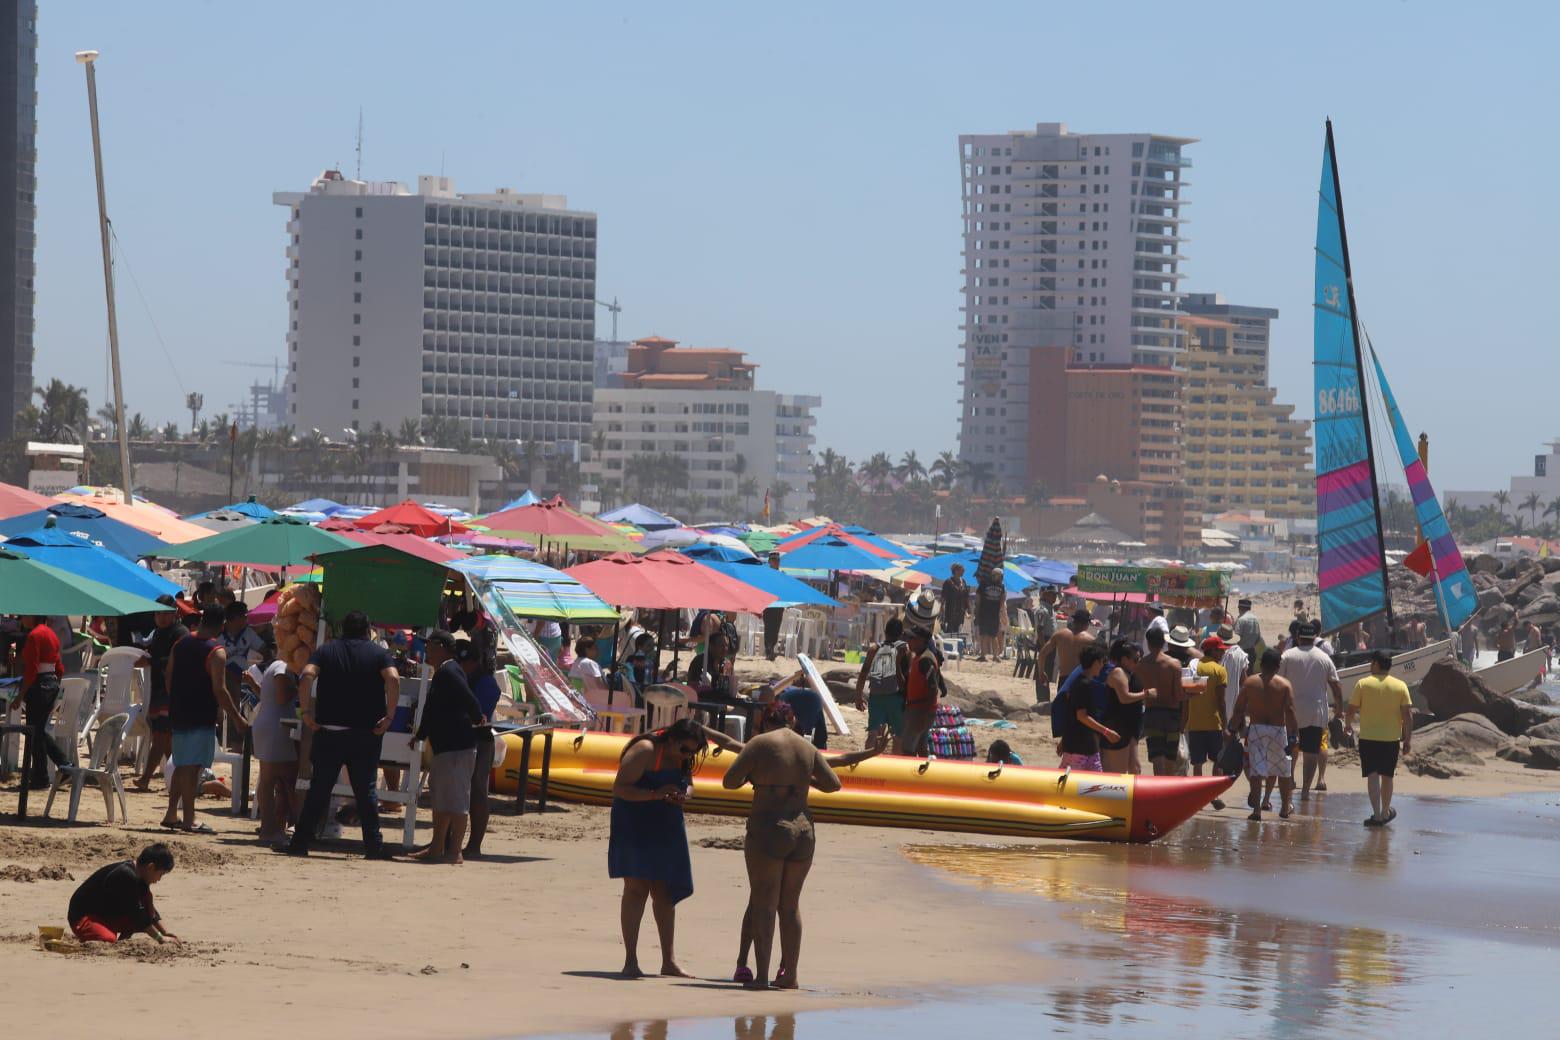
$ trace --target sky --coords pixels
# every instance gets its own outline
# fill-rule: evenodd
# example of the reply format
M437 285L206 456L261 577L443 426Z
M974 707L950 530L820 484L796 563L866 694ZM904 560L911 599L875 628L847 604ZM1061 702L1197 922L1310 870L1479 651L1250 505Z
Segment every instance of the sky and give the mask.
M554 192L599 215L598 297L622 301L621 333L747 350L766 389L822 395L817 442L852 457L916 450L924 460L956 445L961 288L958 135L1064 122L1079 132L1142 131L1191 136L1185 289L1222 292L1232 302L1278 308L1272 370L1281 398L1310 416L1312 248L1325 117L1334 118L1359 306L1410 426L1432 436L1432 477L1443 490L1503 487L1560 428L1553 418L1557 326L1542 301L1553 297L1560 70L1550 50L1560 24L1556 5L1398 2L1036 4L625 4L216 2L149 5L81 0L40 5L36 380L64 377L104 401L106 328L84 77L72 53L96 47L109 209L121 250L116 270L127 408L159 423L181 417L185 391L203 391L209 413L228 409L251 379L285 351L284 217L271 192L304 189L326 167L352 172L359 110L364 114L363 176L406 183L443 169L461 190Z

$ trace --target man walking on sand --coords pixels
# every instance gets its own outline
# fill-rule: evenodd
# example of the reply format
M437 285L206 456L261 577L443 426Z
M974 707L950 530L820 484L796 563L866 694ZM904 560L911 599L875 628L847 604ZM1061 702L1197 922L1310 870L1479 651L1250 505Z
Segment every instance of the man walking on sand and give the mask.
M1241 599L1238 603L1239 614L1234 625L1234 631L1238 644L1250 660L1256 660L1259 648L1263 642L1260 622L1254 614L1252 599Z
M182 638L171 651L166 674L172 735L170 757L174 768L168 787L168 806L161 826L193 833L212 833L211 826L194 822L194 807L203 772L214 763L220 710L225 710L239 731L248 727L226 685L226 654L218 640L224 623L224 609L214 603L202 609L197 631Z
M1298 743L1298 727L1291 684L1278 675L1282 657L1276 650L1267 649L1262 656L1258 674L1245 678L1229 722L1229 733L1234 739L1245 725L1247 770L1251 786L1247 804L1252 810L1249 819L1260 822L1263 809L1271 809L1271 795L1276 780L1282 799L1280 818L1288 818L1293 810L1292 758Z
M1095 639L1090 629L1092 617L1088 611L1080 608L1072 616L1067 628L1056 632L1037 652L1036 677L1049 674L1051 658L1055 658L1055 674L1062 679L1069 676L1078 664L1080 653L1084 646L1094 645ZM1041 682L1037 677L1037 703L1045 703L1049 698L1049 682Z
M1351 693L1345 715L1352 724L1355 717L1359 718L1359 751L1362 776L1366 779L1369 797L1373 812L1363 823L1368 827L1379 827L1390 823L1398 815L1392 805L1393 786L1400 745L1403 754L1410 753L1412 737L1412 712L1410 692L1405 682L1389 675L1393 659L1387 651L1378 649L1371 654L1371 675L1360 679Z
M1337 670L1330 656L1315 645L1318 629L1316 622L1308 621L1297 628L1296 645L1283 653L1279 673L1292 687L1296 715L1299 725L1298 737L1303 766L1300 798L1308 799L1313 782L1318 793L1326 792L1325 776L1328 757L1327 729L1332 714L1343 715L1342 689ZM1345 733L1351 732L1346 724Z

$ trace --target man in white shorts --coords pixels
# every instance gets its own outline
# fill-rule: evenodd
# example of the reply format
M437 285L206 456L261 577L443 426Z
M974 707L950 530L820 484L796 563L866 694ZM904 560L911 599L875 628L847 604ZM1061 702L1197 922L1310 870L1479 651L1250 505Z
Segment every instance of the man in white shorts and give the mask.
M1229 720L1229 730L1232 736L1238 736L1243 723L1249 722L1246 731L1247 769L1251 787L1247 802L1252 810L1249 819L1260 822L1263 808L1271 809L1271 795L1276 781L1282 800L1280 818L1291 816L1294 784L1292 776L1292 758L1298 742L1298 727L1291 684L1277 674L1282 657L1276 650L1268 649L1263 653L1258 674L1244 679Z

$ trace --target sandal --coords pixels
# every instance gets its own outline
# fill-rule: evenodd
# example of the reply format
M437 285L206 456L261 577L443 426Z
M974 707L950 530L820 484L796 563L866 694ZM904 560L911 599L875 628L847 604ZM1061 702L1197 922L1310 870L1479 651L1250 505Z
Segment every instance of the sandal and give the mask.
M740 983L747 983L753 981L754 977L751 969L745 966L739 966L734 973L733 978L733 982Z
M216 830L209 825L204 823L199 823L186 827L181 826L174 828L190 834L213 835L217 833Z

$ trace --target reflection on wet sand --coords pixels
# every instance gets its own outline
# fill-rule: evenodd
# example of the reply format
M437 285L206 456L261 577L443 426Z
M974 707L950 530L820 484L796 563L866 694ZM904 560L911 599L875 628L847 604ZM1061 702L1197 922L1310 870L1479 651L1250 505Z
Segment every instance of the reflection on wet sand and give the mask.
M783 1014L772 1016L759 1015L739 1016L733 1019L733 1040L794 1040L796 1031L795 1015ZM614 1028L610 1034L611 1040L668 1040L673 1024L667 1020L655 1020L637 1023L624 1023ZM681 1023L686 1029L698 1029L701 1036L715 1036L716 1032L710 1028L711 1023L699 1023L693 1027L687 1023Z
M1096 1027L1147 1024L1163 1018L1167 1006L1205 1015L1210 1026L1223 1021L1220 1008L1269 1017L1276 1035L1293 1035L1287 1024L1303 1024L1303 1032L1366 1033L1381 1029L1399 1009L1391 990L1416 973L1425 944L1375 928L1345 925L1335 905L1318 905L1308 914L1293 915L1282 872L1272 870L1262 849L1232 842L1221 825L1173 844L1119 850L1093 846L911 846L904 851L913 861L959 876L987 889L1034 893L1063 908L1074 938L1047 944L1045 952L1073 968L1073 978L1056 982L1046 1012L1059 1022ZM1164 891L1178 872L1195 872L1225 878L1243 897L1225 903ZM1314 850L1322 827L1300 824L1276 839L1287 863ZM1386 869L1387 847L1376 841L1354 852L1355 870Z

